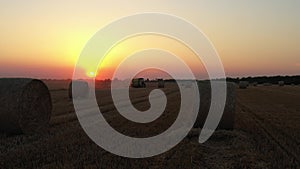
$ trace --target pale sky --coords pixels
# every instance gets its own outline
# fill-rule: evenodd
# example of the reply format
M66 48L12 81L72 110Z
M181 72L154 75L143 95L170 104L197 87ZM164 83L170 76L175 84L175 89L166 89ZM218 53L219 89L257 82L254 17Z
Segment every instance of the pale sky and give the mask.
M194 24L206 34L217 50L223 63L227 76L282 75L291 75L300 74L300 0L250 0L246 1L230 0L205 1L201 0L193 1L158 0L146 1L137 0L127 1L116 0L110 1L84 1L68 0L64 1L52 0L29 0L25 1L7 0L0 0L0 7L0 77L25 77L48 78L68 78L72 76L73 68L80 53L86 42L101 28L112 21L125 16L143 12L160 12L175 15L185 19Z

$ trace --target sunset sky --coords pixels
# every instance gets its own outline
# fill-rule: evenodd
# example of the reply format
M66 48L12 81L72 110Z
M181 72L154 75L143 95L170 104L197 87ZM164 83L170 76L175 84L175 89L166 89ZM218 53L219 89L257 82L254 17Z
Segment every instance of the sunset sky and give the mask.
M246 1L230 0L205 1L199 0L192 1L172 0L158 0L144 1L140 0L124 1L120 0L100 1L91 0L87 1L67 0L63 1L53 0L29 0L25 1L9 0L0 0L0 77L25 77L61 79L71 78L78 56L88 40L102 27L119 18L143 12L160 12L175 15L185 19L194 24L206 34L217 50L223 63L226 75L234 77L241 76L272 75L293 75L300 74L300 0L250 0ZM108 54L100 72L97 78L105 78L111 76L116 65L126 56L136 50L148 47L156 47L167 48L177 54L190 65L195 72L199 71L197 75L201 78L201 64L196 64L190 57L193 53L174 40L153 36L131 38L118 46ZM176 66L171 63L170 67L176 70Z

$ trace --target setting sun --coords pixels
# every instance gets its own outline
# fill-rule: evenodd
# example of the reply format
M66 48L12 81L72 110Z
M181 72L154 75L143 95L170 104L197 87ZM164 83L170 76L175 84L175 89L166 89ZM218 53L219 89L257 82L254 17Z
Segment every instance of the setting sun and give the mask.
M88 72L87 75L88 77L92 78L96 77L96 73L94 72Z
M61 1L47 0L40 1L36 0L0 0L0 163L0 169L21 168L112 168L116 169L165 168L175 169L212 168L276 168L300 169L300 9L300 0L250 0L246 1L228 0L210 1L192 0L188 1L176 0L113 0L109 1L99 0L65 0Z

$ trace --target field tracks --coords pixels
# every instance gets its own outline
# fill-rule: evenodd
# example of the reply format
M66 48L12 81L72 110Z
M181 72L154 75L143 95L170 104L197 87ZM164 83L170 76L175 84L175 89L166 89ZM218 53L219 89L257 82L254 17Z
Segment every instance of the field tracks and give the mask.
M77 116L76 116L75 112L69 112L65 114L55 115L52 117L50 122L51 126L55 126L63 123L75 121L77 120ZM103 106L99 106L102 108L102 113L108 113L116 110L113 103L109 103ZM146 102L147 100L148 102L148 96L140 96L131 100L131 101L133 105ZM170 95L175 94L179 92L178 90L171 90L169 91L165 91L166 96L167 95ZM94 110L95 108L87 106L88 107L84 110Z
M253 130L257 129L257 131L253 131L255 134L255 132L259 133L261 132L264 134L260 134L260 137L264 136L274 147L278 147L287 155L289 160L293 162L296 166L299 166L300 162L299 150L299 146L298 141L278 128L276 128L271 124L268 123L256 113L254 112L248 107L244 104L239 101L237 101L237 106L238 106L242 109L242 113L243 113L247 114L247 118L252 122L255 126ZM259 144L261 143L256 143Z

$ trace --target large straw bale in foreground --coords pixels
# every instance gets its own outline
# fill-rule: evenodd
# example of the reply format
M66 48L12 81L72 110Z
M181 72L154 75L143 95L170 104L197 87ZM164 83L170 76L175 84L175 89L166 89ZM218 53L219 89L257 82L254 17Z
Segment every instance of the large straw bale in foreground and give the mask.
M230 130L234 128L234 121L236 102L236 87L234 83L227 83L227 91L226 102L222 118L221 119L217 129L226 129ZM194 128L202 128L206 120L209 110L211 102L211 88L210 83L206 82L200 82L198 83L200 94L200 107L198 116L194 126Z
M48 126L51 114L52 108L51 96L47 87L42 81L34 79L20 78L1 78L0 81L0 132L11 134L30 133L40 133L44 131Z

